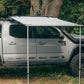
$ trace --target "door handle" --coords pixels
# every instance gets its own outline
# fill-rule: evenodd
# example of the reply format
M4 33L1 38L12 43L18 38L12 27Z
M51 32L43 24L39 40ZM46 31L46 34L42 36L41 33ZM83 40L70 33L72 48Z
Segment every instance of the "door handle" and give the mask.
M16 43L12 42L11 42L7 45L16 45Z
M38 42L38 45L45 45L45 42Z

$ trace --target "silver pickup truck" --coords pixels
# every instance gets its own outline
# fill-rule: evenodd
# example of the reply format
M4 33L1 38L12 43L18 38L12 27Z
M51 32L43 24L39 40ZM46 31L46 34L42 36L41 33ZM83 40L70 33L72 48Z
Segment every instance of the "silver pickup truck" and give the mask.
M69 63L70 65L70 69L72 73L74 76L78 76L78 67L79 61L78 63L79 49L79 36L77 35L71 35L64 30L62 30L56 27L42 26L34 26L29 28L29 57L30 65L43 64L64 64ZM27 30L26 26L23 25L16 22L6 21L2 22L0 22L1 33L0 44L0 61L3 66L23 66L27 65ZM81 45L82 51L82 70L81 72L84 77L83 69L84 69L84 38L82 35L82 47Z

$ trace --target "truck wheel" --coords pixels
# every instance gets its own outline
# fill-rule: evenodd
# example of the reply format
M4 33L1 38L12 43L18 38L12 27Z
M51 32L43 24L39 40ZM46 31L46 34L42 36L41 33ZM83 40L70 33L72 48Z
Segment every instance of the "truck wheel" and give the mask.
M78 54L74 56L71 61L70 65L70 69L72 73L72 75L76 77L77 76L79 76L79 54ZM84 53L82 53L81 56L81 77L84 77Z

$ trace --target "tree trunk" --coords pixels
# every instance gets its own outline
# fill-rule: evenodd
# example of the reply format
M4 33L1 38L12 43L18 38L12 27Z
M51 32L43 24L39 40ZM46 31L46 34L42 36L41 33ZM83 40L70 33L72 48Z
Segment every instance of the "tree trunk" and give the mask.
M39 9L40 3L39 5L39 0L31 0L31 7L30 12L30 16L36 16L37 14L38 11L39 13Z
M60 13L61 8L64 1L65 0L42 0L42 11L40 8L40 4L39 1L41 0L31 0L31 7L30 12L30 16L36 16L40 9L41 12L41 16L51 16L58 17Z
M44 16L51 16L58 17L60 13L61 8L64 1L65 0L43 0L42 9L41 15Z

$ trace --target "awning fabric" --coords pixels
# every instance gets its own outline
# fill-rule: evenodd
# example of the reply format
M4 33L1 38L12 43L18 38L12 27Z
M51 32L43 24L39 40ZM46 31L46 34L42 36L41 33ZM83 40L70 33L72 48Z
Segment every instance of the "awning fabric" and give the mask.
M59 19L54 17L42 17L38 16L40 17L36 16L13 16L9 18L12 19L13 19L27 26L82 26L84 25L80 25L75 23L69 22L62 20Z

